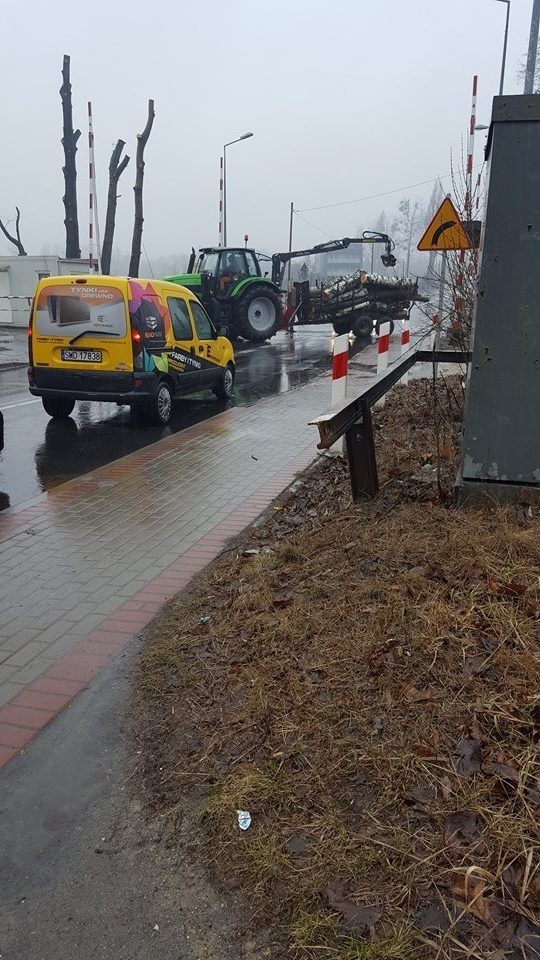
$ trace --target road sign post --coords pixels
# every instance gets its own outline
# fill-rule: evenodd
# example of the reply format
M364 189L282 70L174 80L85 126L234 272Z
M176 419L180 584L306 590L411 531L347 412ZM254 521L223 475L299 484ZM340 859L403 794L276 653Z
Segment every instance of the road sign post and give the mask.
M471 240L449 195L447 195L432 219L416 248L420 251L442 253L442 259L439 291L438 320L434 333L433 342L434 351L439 351L442 327L447 266L447 251L452 250L467 250L471 248ZM438 364L434 366L434 377L438 376Z
M442 258L439 293L438 316L438 322L436 326L434 338L434 351L437 352L440 348L440 343L444 304L444 298L446 278L447 262L447 253L445 249L442 254ZM438 374L438 363L434 362L434 378L437 378Z

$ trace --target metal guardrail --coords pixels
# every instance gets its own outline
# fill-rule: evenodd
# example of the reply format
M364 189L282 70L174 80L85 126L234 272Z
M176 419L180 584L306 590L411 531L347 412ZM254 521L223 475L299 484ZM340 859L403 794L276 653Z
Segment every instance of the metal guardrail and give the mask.
M413 348L397 361L386 372L375 377L354 399L345 401L309 423L318 427L320 436L319 449L328 449L345 434L345 439L353 500L376 496L379 490L374 435L370 408L386 394L389 389L398 382L408 370L418 362L468 364L471 359L471 351L440 350L434 351Z

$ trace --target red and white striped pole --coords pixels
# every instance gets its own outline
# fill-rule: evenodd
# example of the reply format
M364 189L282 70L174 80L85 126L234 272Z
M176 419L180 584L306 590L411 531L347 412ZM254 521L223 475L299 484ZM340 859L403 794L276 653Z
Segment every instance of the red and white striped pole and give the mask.
M475 74L473 78L473 83L471 113L469 126L466 177L465 213L467 219L472 219L472 182L473 168L474 146L476 122L477 90L478 78Z
M97 268L97 272L101 273L101 256L97 197L97 188L95 172L94 139L92 117L92 104L88 101L88 133L89 155L89 252L90 270L94 271L94 264ZM94 241L96 250L96 259L94 262Z
M379 325L378 347L377 364L377 375L383 373L388 368L390 337L390 322L384 322ZM385 402L385 395L377 402L377 406L383 406Z
M332 384L331 407L342 401L346 398L346 391L348 367L349 347L349 334L344 334L335 337L334 343L332 373Z
M473 176L474 144L475 140L476 118L478 77L474 75L473 80L472 97L468 136L466 172L465 218L472 221L473 192L472 188ZM461 313L463 304L462 293L465 258L465 251L461 250L459 256L459 267L456 282L456 291L454 299L454 314L452 324L454 333L459 333ZM477 197L477 209L478 207L478 195Z
M346 399L349 350L349 334L343 334L335 337L334 342L332 372L332 382L331 405L332 407ZM337 441L329 448L329 452L343 456L345 447L345 436L341 441Z
M220 157L220 169L219 192L219 210L218 233L218 246L221 247L224 245L223 240L223 216L224 184L223 157Z
M409 315L406 318L402 319L401 340L401 344L400 355L402 356L409 351L410 343ZM407 369L400 381L405 385L409 382L409 372Z

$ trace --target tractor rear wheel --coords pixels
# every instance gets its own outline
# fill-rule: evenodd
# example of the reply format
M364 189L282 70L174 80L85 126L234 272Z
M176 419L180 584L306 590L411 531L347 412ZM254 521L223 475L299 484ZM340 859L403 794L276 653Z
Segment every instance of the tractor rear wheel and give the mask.
M282 306L279 294L270 284L254 284L247 287L239 300L237 306L237 312L240 334L248 340L255 342L261 342L273 336L278 330L282 315Z

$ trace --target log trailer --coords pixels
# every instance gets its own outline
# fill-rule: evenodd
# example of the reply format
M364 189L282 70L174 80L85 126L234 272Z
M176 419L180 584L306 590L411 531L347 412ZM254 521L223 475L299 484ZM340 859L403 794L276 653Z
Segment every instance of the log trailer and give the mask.
M196 294L217 326L225 326L231 338L241 337L254 342L262 342L271 337L280 329L290 329L295 325L332 322L335 329L359 330L360 313L363 323L362 330L366 333L371 318L369 333L386 308L381 311L381 303L392 303L390 310L394 319L400 316L407 294L413 292L414 284L387 278L387 290L383 290L382 278L373 278L372 284L357 284L357 274L312 291L307 283L296 283L284 302L283 280L286 266L294 259L346 249L353 244L384 244L385 251L381 258L386 267L395 267L394 244L388 235L367 230L361 237L335 240L308 249L275 253L268 257L246 247L202 247L197 258L193 249L187 273L164 278L188 288ZM377 294L370 313L365 309L376 286ZM271 277L260 266L265 261L271 264Z

